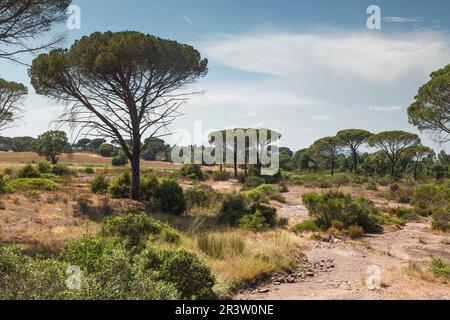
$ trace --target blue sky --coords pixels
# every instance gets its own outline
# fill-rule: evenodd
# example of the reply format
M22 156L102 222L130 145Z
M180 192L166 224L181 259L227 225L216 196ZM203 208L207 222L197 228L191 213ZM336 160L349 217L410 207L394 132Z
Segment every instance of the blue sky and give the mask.
M194 97L183 109L185 116L177 120L172 129L193 131L195 121L201 121L204 130L228 127L268 127L279 130L283 135L282 144L297 149L309 146L314 140L346 128L362 128L377 132L385 130L405 130L417 132L408 124L406 110L421 84L427 81L430 72L450 63L450 36L449 1L344 1L230 0L166 1L130 0L73 0L81 9L81 30L69 30L62 25L55 29L54 33L64 32L67 47L76 39L96 31L109 31L136 30L194 45L210 62L208 75L194 86L194 90L204 90L204 94ZM50 124L64 109L46 98L34 95L30 86L30 94L25 103L24 120L14 128L6 131L4 135L36 135L50 128ZM25 67L2 61L0 65L0 77L29 84ZM372 4L381 7L382 30L367 30L367 7ZM440 148L423 134L423 142L433 147Z

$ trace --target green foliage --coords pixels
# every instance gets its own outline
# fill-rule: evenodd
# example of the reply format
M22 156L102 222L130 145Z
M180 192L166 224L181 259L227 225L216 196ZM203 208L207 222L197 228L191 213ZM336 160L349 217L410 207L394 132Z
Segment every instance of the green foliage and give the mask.
M20 168L17 174L17 177L21 179L30 178L40 178L41 176L40 172L33 166L31 165L27 165L25 166Z
M2 194L6 193L7 189L6 191L6 183L5 178L3 174L0 174L0 194Z
M436 71L431 74L431 80L427 83L421 86L413 104L408 109L408 114L410 123L416 126L419 130L432 132L437 141L442 142L448 141L448 136L450 132L450 122L449 124L450 115L448 106L450 103L450 97L448 93L450 89L450 64L445 67Z
M315 193L311 193L303 195L303 202L308 210L310 215L316 219L316 223L319 227L327 229L330 228L333 220L337 220L343 222L345 227L349 227L353 225L357 225L363 227L366 232L375 232L379 230L374 217L378 214L378 211L370 200L362 197L352 197L351 195L340 192L336 192L332 191L319 195Z
M142 213L143 214L131 214L124 216L114 216L106 218L102 226L102 233L105 235L122 237L126 239L128 245L132 247L142 245L151 235L161 239L160 236L162 236L162 240L169 242L177 242L180 240L180 236L178 232L169 226L154 219L146 214Z
M439 277L444 277L442 278L450 279L450 263L441 259L441 258L432 257L432 261L429 270L431 273Z
M125 166L128 162L128 159L123 151L120 151L118 155L113 157L112 160L112 166L117 167L121 167Z
M70 169L66 166L62 165L54 165L52 168L52 174L59 176L69 176L71 172L70 173Z
M176 215L181 215L186 209L186 202L183 190L179 184L174 180L163 180L159 185L155 193L155 197L162 212L171 214Z
M98 152L102 157L113 157L117 155L117 149L113 146L110 144L102 144L98 149L97 153Z
M129 196L131 185L131 179L130 174L127 170L119 176L113 179L110 184L108 189L108 193L110 194L112 198L119 199L128 198Z
M244 188L247 189L252 189L264 184L265 184L265 182L264 178L256 176L249 176L251 177L247 177L244 184Z
M213 197L215 197L216 193L212 187L201 185L194 185L193 187L186 189L184 193L186 198L187 206L190 208L196 206L203 207L205 208L209 206L211 202Z
M49 173L51 173L52 169L52 168L51 164L47 161L39 161L37 165L37 168L39 172L44 174Z
M159 185L159 183L158 179L154 176L146 176L142 178L140 183L141 183L140 187L141 199L144 201L150 201L154 200L155 195Z
M90 188L93 193L102 193L107 191L109 187L109 182L104 175L99 175L94 178L94 179L90 184Z
M267 224L265 219L259 210L258 210L253 214L249 214L245 215L240 219L239 223L239 227L244 229L251 230L255 232L261 232L267 230L270 226Z
M181 171L181 175L186 178L194 180L204 180L204 174L200 166L201 165L193 164L186 164L180 169Z
M432 228L436 230L444 231L445 232L450 231L450 209L448 208L445 209L443 208L439 209L437 209L432 215Z
M250 199L255 202L268 202L271 200L275 200L281 202L285 201L281 195L280 186L276 185L263 184L252 190L246 192L246 196Z
M403 226L405 225L407 221L406 218L400 215L395 215L387 213L380 213L375 216L375 218L378 224L382 225L386 225Z
M37 190L52 191L57 189L57 184L53 181L48 179L42 178L32 178L30 179L19 179L13 180L7 183L6 190L10 192L15 192L21 190L23 191L28 190Z
M54 260L34 259L24 255L19 245L7 245L0 248L0 300L55 300L64 299L67 295L67 288L65 282L67 278L66 272L67 264Z
M214 294L212 290L215 281L209 268L203 264L195 254L184 250L159 250L149 247L140 254L139 261L145 271L153 271L153 277L157 280L172 284L180 293L182 299L191 299L196 298L198 299L213 298Z
M64 151L68 144L68 140L65 132L61 131L48 131L39 136L34 143L34 149L39 155L44 157L53 164L56 164L58 161L58 156Z
M95 172L95 170L93 168L89 167L82 169L79 171L88 175L94 174Z
M275 208L270 207L259 204L254 204L246 211L246 215L254 215L258 212L263 217L264 221L265 224L269 227L275 227L276 223L276 212L277 212Z
M212 177L213 181L227 181L231 178L231 174L229 172L225 171L214 171Z
M170 147L169 145L165 144L165 142L161 139L156 138L152 137L153 138L146 139L144 142L144 146L142 152L142 156L145 160L152 161L159 160L166 161L169 159Z
M226 196L222 205L220 212L218 216L218 222L222 224L227 224L232 226L236 226L246 211L246 205L244 196L239 194L231 194Z
M425 215L430 215L435 209L447 206L448 204L448 199L450 199L450 187L443 185L436 185L429 184L425 185L420 185L416 187L413 193L412 198L411 204L418 210L420 214Z
M316 225L315 221L308 220L297 224L292 227L292 231L301 233L304 232L317 232L320 230L318 226Z

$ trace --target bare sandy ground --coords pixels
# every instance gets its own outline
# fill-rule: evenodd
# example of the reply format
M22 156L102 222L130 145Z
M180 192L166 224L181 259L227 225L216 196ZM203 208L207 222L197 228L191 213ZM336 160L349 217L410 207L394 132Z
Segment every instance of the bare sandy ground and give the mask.
M333 259L335 267L298 283L286 283L264 286L254 291L237 295L234 299L279 300L299 300L324 299L329 300L370 299L450 299L450 285L438 282L433 283L414 277L407 276L404 269L412 261L428 261L433 256L450 259L450 247L448 243L448 235L432 233L429 221L425 220L420 222L407 224L403 229L387 231L383 234L367 236L362 241L340 241L333 243L310 240L302 251L311 263L319 263L326 260ZM286 202L279 210L279 214L295 223L308 219L308 213L301 203L301 194L313 191L300 187L291 187L289 193L285 194ZM381 277L383 286L380 290L368 290L366 283L366 275L368 267L373 265L379 267L382 273ZM394 202L389 206L396 206Z

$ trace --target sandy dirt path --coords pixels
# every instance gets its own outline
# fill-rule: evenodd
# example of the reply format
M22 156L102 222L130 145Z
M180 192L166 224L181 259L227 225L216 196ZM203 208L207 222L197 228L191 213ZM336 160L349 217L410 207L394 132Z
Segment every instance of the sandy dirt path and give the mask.
M248 292L237 294L235 299L277 300L348 299L450 299L450 285L440 283L432 283L413 277L408 277L403 270L411 261L424 261L429 260L431 255L450 259L450 247L448 243L448 236L441 234L434 234L429 227L429 221L425 220L415 223L409 223L403 229L386 231L382 234L369 236L360 241L339 241L335 242L309 241L305 248L301 250L311 264L321 265L333 260L333 268L325 268L321 270L312 270L309 276L294 283L273 283ZM308 213L301 203L301 194L312 191L294 187L285 195L286 201L279 210L280 215L289 219L295 223L308 219ZM373 265L379 267L382 273L381 277L383 286L380 290L369 290L366 285L366 275L368 267Z

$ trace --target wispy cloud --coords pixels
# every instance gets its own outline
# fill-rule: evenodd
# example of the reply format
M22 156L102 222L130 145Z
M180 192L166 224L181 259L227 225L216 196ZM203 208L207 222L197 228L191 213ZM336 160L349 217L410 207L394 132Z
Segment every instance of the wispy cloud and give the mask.
M402 107L400 106L372 106L369 108L371 111L378 112L396 112L402 110Z
M421 22L421 19L418 17L406 17L392 16L388 16L390 17L386 17L382 18L382 20L390 23L416 23Z
M450 43L448 34L430 31L417 31L394 34L382 34L363 32L333 31L326 33L305 33L273 32L238 35L225 35L211 41L202 42L201 47L210 59L220 63L240 70L293 78L319 73L336 76L355 77L366 80L377 81L381 83L396 82L412 74L428 74L432 70L447 63L450 52Z
M187 14L183 15L183 18L185 21L186 22L189 24L192 24L193 22L191 18L187 15L185 15Z

